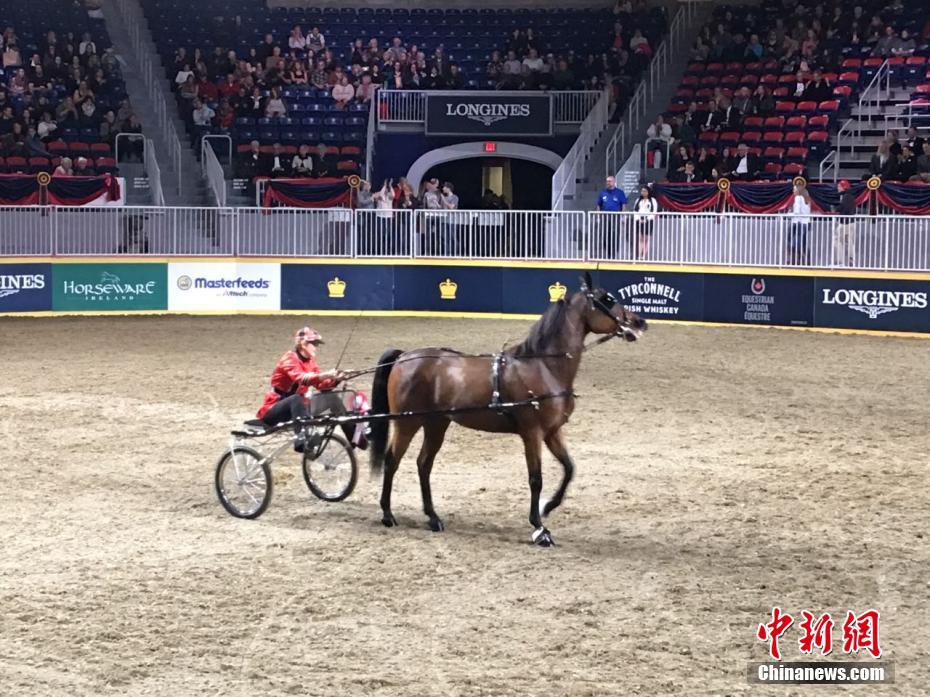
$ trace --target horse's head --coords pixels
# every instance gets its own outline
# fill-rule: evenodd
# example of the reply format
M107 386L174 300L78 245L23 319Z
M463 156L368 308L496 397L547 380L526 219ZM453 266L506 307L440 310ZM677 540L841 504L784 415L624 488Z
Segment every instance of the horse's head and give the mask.
M636 314L622 306L611 294L603 289L595 287L589 272L585 272L582 278L581 293L585 296L586 305L583 316L588 331L598 334L610 334L614 333L629 341L636 341L648 327L645 320Z

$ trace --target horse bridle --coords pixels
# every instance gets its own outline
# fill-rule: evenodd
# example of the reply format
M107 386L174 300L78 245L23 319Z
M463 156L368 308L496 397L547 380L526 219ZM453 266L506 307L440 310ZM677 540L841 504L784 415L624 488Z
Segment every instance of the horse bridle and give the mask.
M616 337L621 337L631 340L638 339L642 331L631 328L626 324L611 311L614 306L618 304L618 300L606 290L602 298L598 298L595 291L585 286L582 289L588 301L590 307L599 311L612 319L615 323L617 328L615 332L603 335L593 342L584 347L585 351L612 339Z

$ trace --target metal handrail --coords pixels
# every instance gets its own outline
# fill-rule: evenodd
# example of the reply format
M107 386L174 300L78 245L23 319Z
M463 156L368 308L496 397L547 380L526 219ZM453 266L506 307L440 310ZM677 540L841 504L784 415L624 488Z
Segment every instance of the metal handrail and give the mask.
M165 206L165 200L161 178L161 170L158 164L156 151L153 141L148 137L145 142L144 155L145 169L149 183L149 188L152 196L153 202L156 206Z
M836 181L838 177L839 162L838 161L837 150L831 150L823 159L820 163L819 170L819 178L822 182L826 176L832 169L833 173L833 180Z
M606 89L601 93L601 97L581 125L579 135L572 147L554 174L552 180L552 186L551 205L553 210L563 210L564 203L566 196L574 196L577 186L577 179L582 175L588 155L607 124L609 113L610 92Z
M215 201L215 205L219 207L226 207L227 192L225 172L216 154L212 143L206 137L201 140L201 166L211 192ZM229 138L230 162L232 157L232 140L227 136L214 136L214 138Z
M377 95L380 89L378 89L370 101L368 122L367 126L366 149L366 159L364 169L364 179L370 182L372 171L376 137L377 137Z
M870 122L873 114L872 103L876 108L880 107L881 103L890 93L890 75L891 73L889 61L886 59L876 72L872 79L866 87L860 94L858 106L857 132L857 136L861 136L862 127L861 118L863 112L864 106L869 105L869 120ZM882 81L884 78L884 90L882 87ZM875 97L871 94L874 89Z

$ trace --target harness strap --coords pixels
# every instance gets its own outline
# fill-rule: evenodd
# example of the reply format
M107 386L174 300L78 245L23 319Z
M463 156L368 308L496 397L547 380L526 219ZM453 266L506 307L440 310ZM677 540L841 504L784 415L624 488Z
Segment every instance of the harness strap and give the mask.
M491 366L492 388L492 397L490 407L497 408L500 413L499 407L501 403L501 369L506 359L503 353L494 354Z

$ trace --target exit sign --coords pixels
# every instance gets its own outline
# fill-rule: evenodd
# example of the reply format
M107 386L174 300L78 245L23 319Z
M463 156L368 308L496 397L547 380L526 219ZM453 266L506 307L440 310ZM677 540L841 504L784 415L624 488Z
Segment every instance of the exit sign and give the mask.
M491 153L496 152L497 146L496 142L484 142L484 152Z

